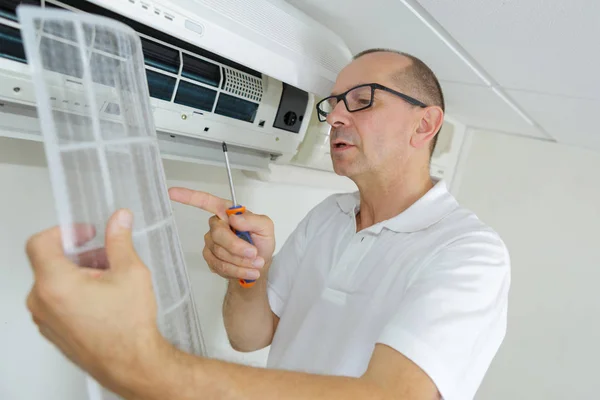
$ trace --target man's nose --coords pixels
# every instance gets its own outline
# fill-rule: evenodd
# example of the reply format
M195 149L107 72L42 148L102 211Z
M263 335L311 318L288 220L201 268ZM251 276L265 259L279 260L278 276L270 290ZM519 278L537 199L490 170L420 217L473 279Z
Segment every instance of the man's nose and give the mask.
M349 113L347 109L343 100L338 102L332 111L328 114L327 118L327 122L333 127L337 127L349 124Z

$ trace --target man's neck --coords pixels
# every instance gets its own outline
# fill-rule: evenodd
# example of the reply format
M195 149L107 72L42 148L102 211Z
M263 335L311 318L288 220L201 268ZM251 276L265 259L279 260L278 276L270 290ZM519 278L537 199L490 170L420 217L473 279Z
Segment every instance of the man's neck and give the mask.
M360 195L360 211L357 217L357 232L380 222L393 218L407 209L414 203L423 196L433 187L433 183L429 175L429 171L422 171L418 173L412 172L413 173L397 174L394 176L381 176L383 175L365 177L356 183L359 189Z

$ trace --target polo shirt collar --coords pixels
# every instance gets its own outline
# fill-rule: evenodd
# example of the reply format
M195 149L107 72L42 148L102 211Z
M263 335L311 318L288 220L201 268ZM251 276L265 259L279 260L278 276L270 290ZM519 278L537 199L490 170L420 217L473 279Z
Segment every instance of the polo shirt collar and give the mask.
M457 201L449 192L446 184L444 180L434 180L435 184L426 194L414 203L407 209L398 215L392 218L374 225L368 229L378 234L384 228L397 232L403 232L408 233L425 229L441 220L447 215L458 207ZM338 196L337 203L342 211L354 217L359 210L360 206L360 193L357 191Z

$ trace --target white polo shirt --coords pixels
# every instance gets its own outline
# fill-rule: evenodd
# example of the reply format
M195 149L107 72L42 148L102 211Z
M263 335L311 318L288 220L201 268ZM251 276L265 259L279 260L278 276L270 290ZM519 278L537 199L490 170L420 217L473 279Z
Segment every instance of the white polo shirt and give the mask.
M366 370L376 343L383 343L399 351L418 365L432 378L445 400L472 399L505 335L507 314L507 299L510 282L510 264L508 252L500 237L472 213L460 207L454 197L448 192L444 181L439 181L427 194L402 213L357 233L355 216L359 208L359 193L332 195L307 214L276 255L269 273L268 295L272 311L281 318L270 349L267 367L321 374L360 377Z

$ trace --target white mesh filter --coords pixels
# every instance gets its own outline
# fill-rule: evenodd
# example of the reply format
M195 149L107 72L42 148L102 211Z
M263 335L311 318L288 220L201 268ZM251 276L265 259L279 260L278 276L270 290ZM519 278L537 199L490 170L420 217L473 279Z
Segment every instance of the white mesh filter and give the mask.
M262 79L256 77L225 66L222 67L225 73L225 82L224 91L237 95L256 102L261 102L263 93Z
M136 33L124 24L102 17L79 13L22 6L18 10L28 62L32 67L39 117L65 250L77 263L90 267L99 267L103 264L104 232L109 217L119 208L130 208L134 214L134 241L137 252L152 272L155 293L159 308L158 325L165 338L183 350L204 356L204 344L192 297L184 260L172 214L150 106L141 43ZM83 244L77 242L73 223L92 224L96 230L95 239ZM89 395L94 398L115 398L112 394L100 390L92 391Z

